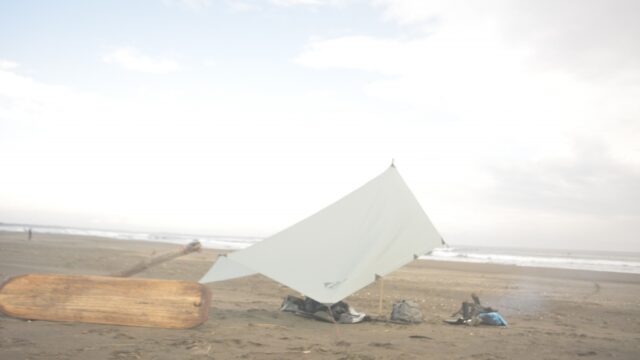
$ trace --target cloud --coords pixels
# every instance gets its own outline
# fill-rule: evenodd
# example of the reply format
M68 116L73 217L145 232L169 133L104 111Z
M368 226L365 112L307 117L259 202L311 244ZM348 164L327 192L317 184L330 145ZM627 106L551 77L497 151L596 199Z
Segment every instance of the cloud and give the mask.
M0 218L4 221L82 226L162 231L268 235L327 205L327 201L343 195L383 169L389 159L386 151L379 150L383 165L371 153L380 143L362 141L362 124L353 118L377 122L375 111L365 112L333 92L308 94L298 93L285 95L265 92L256 82L256 88L212 85L181 88L142 83L136 90L123 88L116 94L98 94L68 86L61 86L0 69L0 162L4 171L0 181ZM379 138L389 139L389 131L367 125L367 135L380 131Z
M206 7L210 6L211 2L210 0L179 0L183 3L193 8L199 8Z
M163 2L166 6L170 6L174 4L180 4L196 10L206 8L210 6L212 1L210 0L163 0Z
M338 6L343 5L351 1L349 0L268 0L273 4L277 6L286 6L284 7L293 6L311 6L315 7L322 6Z
M509 4L505 10L510 16L506 18L502 26L509 42L527 42L535 51L535 61L547 67L560 67L565 71L600 80L612 77L627 78L632 75L636 81L640 80L640 72L638 68L640 61L640 44L637 40L640 29L640 24L637 20L636 14L640 13L640 2L631 0L595 1L578 1L574 0L556 1L543 0Z
M595 1L565 0L560 1L548 0L509 1L491 0L479 2L464 0L443 1L399 0L376 0L372 3L383 11L385 19L405 25L418 26L430 31L442 26L447 27L454 25L471 33L478 27L493 26L506 45L513 47L523 46L529 50L530 62L537 66L557 69L599 79L614 75L622 78L635 77L636 81L640 78L640 72L637 65L640 61L640 44L637 40L640 27L635 15L640 12L640 3L633 0Z
M381 75L365 84L364 89L370 96L392 102L409 105L429 114L447 113L458 119L489 116L493 119L520 115L522 107L527 107L526 100L533 96L549 98L551 94L537 78L530 76L523 67L523 52L519 49L506 48L495 39L490 29L477 29L473 34L461 33L456 29L447 28L436 33L408 38L360 36L350 36L311 40L293 60L297 64L307 67L326 70L337 69L359 70Z
M419 61L415 55L413 43L391 39L383 39L364 36L347 36L338 38L313 40L306 45L303 51L294 58L294 63L311 68L322 69L338 68L367 71L391 75L400 75L404 70L406 62Z
M242 13L257 11L261 9L262 8L254 3L251 3L246 1L238 0L226 0L225 3L228 9L229 9L233 12Z
M431 23L448 14L455 13L459 14L468 12L472 9L477 12L477 7L476 2L468 2L457 0L444 1L442 0L429 1L415 0L371 0L373 6L382 10L384 18L389 21L393 21L405 25L410 25Z
M11 70L15 69L19 67L19 64L15 62L3 59L0 59L0 70Z
M45 114L49 115L59 113L61 109L69 105L66 100L71 92L68 87L57 85L50 85L41 83L31 78L12 71L19 66L13 65L6 68L0 67L0 119L6 130L15 124L23 126L34 125L36 126L47 121ZM13 137L9 134L5 132L0 137L5 137L6 141L14 141ZM89 103L88 99L79 96L74 99L86 104Z
M111 52L103 57L103 61L110 64L116 64L128 70L158 74L163 74L172 73L180 70L180 66L176 61L163 58L156 58L140 53L137 49L130 47L122 47Z
M631 166L612 157L606 144L597 139L582 139L575 143L569 156L563 158L551 157L535 160L516 161L491 167L489 171L494 182L476 201L483 204L483 210L475 219L489 224L488 228L478 230L475 235L478 240L502 242L506 247L518 243L538 247L573 249L627 250L640 251L640 245L637 241L637 234L640 229L640 172L640 166Z
M467 233L454 235L455 241L484 241L508 245L516 235L525 243L572 247L581 236L590 241L589 247L597 248L606 232L617 235L621 245L639 230L640 202L640 147L637 140L640 136L640 61L635 61L639 43L630 40L640 32L639 25L628 20L637 5L620 0L608 6L606 2L539 2L380 0L372 2L386 20L400 25L397 33L383 36L355 35L311 38L293 60L296 64L317 71L352 70L367 73L361 86L364 93L393 108L410 109L411 119L399 115L397 123L410 122L427 125L428 131L421 134L426 142L440 139L437 147L430 149L452 164L446 177L456 188L443 186L437 195L457 202L460 211L440 219L444 231L457 232L459 222L449 221L463 219ZM582 222L584 231L575 230ZM437 209L442 215L448 210Z
M470 128L496 143L495 147L504 149L528 147L526 156L537 157L568 150L566 145L578 138L595 134L607 142L613 157L626 159L627 163L640 163L640 151L630 136L626 135L631 128L637 133L640 108L636 100L640 93L640 61L628 61L640 53L640 42L631 41L632 35L640 33L640 25L627 19L638 2L614 1L609 7L605 1L587 6L569 1L560 2L556 9L561 15L551 15L541 9L552 7L550 2L518 2L518 7L510 2L492 1L483 2L463 1L377 0L372 4L381 10L384 18L421 31L404 33L399 36L384 36L353 35L311 39L293 60L298 65L319 70L348 69L378 74L362 85L366 94L393 104L410 106L425 117L457 122L458 132ZM600 13L599 27L592 25ZM581 20L574 24L572 15ZM567 45L557 45L555 39ZM529 26L518 26L522 21Z
M495 180L495 192L490 196L508 207L529 209L549 213L568 213L589 214L608 217L625 216L640 217L640 166L629 166L612 158L605 143L598 140L581 140L574 145L572 156L565 158L551 158L493 167L492 173Z

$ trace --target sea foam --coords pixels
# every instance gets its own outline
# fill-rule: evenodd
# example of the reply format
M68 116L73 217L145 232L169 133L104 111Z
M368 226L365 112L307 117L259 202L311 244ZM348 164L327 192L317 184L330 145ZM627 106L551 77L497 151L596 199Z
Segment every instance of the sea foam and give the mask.
M503 249L451 247L435 248L430 254L422 256L421 259L444 261L503 264L520 266L602 271L629 273L640 273L640 256L636 254L626 254L610 252L552 250Z

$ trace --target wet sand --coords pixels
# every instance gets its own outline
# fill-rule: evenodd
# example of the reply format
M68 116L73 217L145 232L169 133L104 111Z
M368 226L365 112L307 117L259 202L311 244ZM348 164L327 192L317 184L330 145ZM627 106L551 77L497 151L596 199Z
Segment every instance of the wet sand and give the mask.
M384 278L384 311L388 316L393 302L403 299L412 300L420 305L426 321L418 325L404 325L376 322L339 326L303 318L278 311L283 296L297 293L260 275L208 285L213 295L208 322L194 329L173 330L73 323L22 320L0 315L0 359L346 359L640 359L640 275L429 261L416 261ZM0 233L0 279L25 273L40 272L104 275L124 269L154 254L175 249L177 245L72 236L34 234L30 242L23 233ZM212 250L204 250L149 269L135 277L189 280L197 281L208 269L219 252ZM478 294L483 303L498 309L510 324L508 328L455 326L442 323L473 293ZM373 284L344 300L359 311L378 316L378 286Z

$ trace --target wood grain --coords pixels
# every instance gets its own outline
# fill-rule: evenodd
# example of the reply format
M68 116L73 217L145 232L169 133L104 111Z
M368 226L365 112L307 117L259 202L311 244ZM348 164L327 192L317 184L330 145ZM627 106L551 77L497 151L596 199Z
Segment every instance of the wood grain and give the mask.
M207 320L210 300L209 289L195 282L151 279L133 279L98 276L79 276L48 274L28 274L12 278L0 286L0 311L10 316L26 319L92 323L182 329L198 326Z

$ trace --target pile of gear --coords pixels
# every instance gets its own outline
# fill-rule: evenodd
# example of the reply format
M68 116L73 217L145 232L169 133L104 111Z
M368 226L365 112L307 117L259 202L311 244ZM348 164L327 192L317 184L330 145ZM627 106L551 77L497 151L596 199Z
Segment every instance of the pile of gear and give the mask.
M290 312L294 314L327 322L349 324L357 323L370 319L365 313L359 313L345 302L341 301L330 306L325 305L307 297L302 298L290 295L285 297L281 306L281 311Z
M281 306L280 310L286 312L290 312L297 315L322 321L334 323L349 324L359 323L365 321L387 321L387 317L379 318L372 318L363 313L358 312L348 304L342 301L330 306L320 303L308 297L302 298L290 295L285 297ZM424 322L423 315L418 305L411 301L403 300L393 304L393 308L390 319L391 322L402 324L415 324Z
M367 321L388 321L400 324L418 324L424 322L424 317L418 305L412 301L404 300L394 303L390 318L383 317L373 318L357 311L345 302L341 301L330 306L320 303L309 297L298 297L290 295L284 298L280 310L301 316L331 323L352 324ZM482 305L477 295L471 293L472 302L464 301L458 311L452 315L453 319L444 320L447 324L476 326L480 325L507 326L506 320L500 315L496 309Z
M458 318L450 319L444 322L455 325L464 325L462 324L473 326L482 325L507 326L506 320L499 314L497 310L490 307L486 307L481 304L477 295L471 294L473 302L463 302L461 308L455 313L450 316L454 317L458 316Z
M406 324L416 324L421 323L425 320L419 306L415 303L409 300L400 300L402 301L393 304L393 308L390 320L395 323Z

